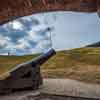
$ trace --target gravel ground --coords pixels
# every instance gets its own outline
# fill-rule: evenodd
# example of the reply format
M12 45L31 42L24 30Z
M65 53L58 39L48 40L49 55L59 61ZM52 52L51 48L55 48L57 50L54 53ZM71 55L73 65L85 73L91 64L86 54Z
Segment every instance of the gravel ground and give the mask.
M22 100L97 100L95 99L87 98L75 97L65 96L55 95L43 94L38 95L40 96L35 96L35 97L31 95L28 96L21 99ZM98 98L98 100L99 100L99 99Z
M44 79L44 83L42 87L39 90L35 91L30 91L18 92L3 96L0 96L0 100L98 100L95 98L99 98L97 99L100 100L100 85L98 85L88 84L80 82L74 80L64 79ZM85 97L83 98L80 97ZM93 98L91 99L88 98ZM89 99L86 99L87 98Z
M23 98L27 98L29 96L35 97L40 95L40 93L38 89L37 91L22 91L22 92L16 92L16 93L8 94L8 95L2 95L2 96L0 96L0 100L24 100ZM26 100L26 99L25 100ZM30 100L30 99L29 99ZM33 100L34 100L34 99Z
M12 95L4 96L1 97L0 100L95 100L97 99L88 98L74 97L67 96L57 95L45 94L37 92L36 93L32 91L25 92L24 90L24 92L16 93ZM98 100L99 100L99 99L98 98Z

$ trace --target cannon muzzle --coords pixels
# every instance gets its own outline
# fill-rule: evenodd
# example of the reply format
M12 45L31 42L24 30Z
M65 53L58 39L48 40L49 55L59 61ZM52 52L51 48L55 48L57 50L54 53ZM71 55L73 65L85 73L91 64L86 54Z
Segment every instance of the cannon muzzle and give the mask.
M39 57L35 59L31 62L33 67L37 65L42 65L44 63L50 58L56 54L55 50L54 49L50 49L49 51L39 56Z

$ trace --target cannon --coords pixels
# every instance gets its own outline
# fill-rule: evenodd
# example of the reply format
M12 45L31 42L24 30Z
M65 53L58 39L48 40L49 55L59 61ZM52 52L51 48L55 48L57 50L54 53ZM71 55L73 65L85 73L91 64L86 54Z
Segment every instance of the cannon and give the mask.
M50 49L49 51L43 54L42 54L36 58L24 63L18 65L9 71L0 76L0 94L10 93L14 91L27 90L32 89L30 90L35 90L39 88L42 84L43 82L42 77L40 71L40 66L43 64L50 58L57 53L55 51L54 49Z

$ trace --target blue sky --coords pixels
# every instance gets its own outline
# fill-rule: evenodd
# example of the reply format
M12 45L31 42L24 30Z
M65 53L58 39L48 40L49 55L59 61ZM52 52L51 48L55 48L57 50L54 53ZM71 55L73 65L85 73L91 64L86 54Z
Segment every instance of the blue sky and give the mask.
M44 52L50 48L51 44L50 39L50 33L51 31L52 35L52 40L53 48L57 50L62 50L76 48L82 47L89 44L100 41L100 20L96 13L89 14L87 13L66 12L53 12L51 13L47 13L37 14L29 16L23 17L8 23L1 26L0 27L0 54L5 55L6 55L8 51L10 51L12 55L13 54L19 55L35 53L36 52ZM51 29L52 30L49 32L47 29L49 26Z

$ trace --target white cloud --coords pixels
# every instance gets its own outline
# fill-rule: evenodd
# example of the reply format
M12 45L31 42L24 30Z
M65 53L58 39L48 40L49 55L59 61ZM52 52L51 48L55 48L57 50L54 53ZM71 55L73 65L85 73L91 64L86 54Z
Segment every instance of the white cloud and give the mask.
M15 20L13 21L3 25L2 27L6 29L5 30L9 31L9 33L11 29L16 30L24 30L24 25L19 22L21 21Z
M8 44L9 38L8 37L4 37L0 35L0 47L2 47Z
M35 16L30 15L28 16L26 16L22 18L21 19L25 21L30 22L35 19L37 19L33 17Z
M34 54L32 53L38 53L42 52L41 49L36 47L37 48L32 48L30 49L30 53Z
M23 30L24 29L24 25L22 25L19 21L15 20L17 21L13 21L12 24L12 28L16 30Z
M46 52L50 47L51 49L50 45L51 47L51 44L49 40L43 40L37 44L36 48L41 49L43 51L41 52Z
M40 30L44 30L49 26L43 25L45 24L40 24L40 25L32 27L32 28L29 32L29 33L34 32L36 32Z
M15 48L19 49L24 50L31 47L31 46L28 42L28 41L24 39L21 39L17 42L20 44L15 45Z
M0 53L0 55L8 55L8 53Z
M38 33L32 32L33 33L29 33L29 38L35 42L39 42L43 40L44 40L44 36L38 35Z

